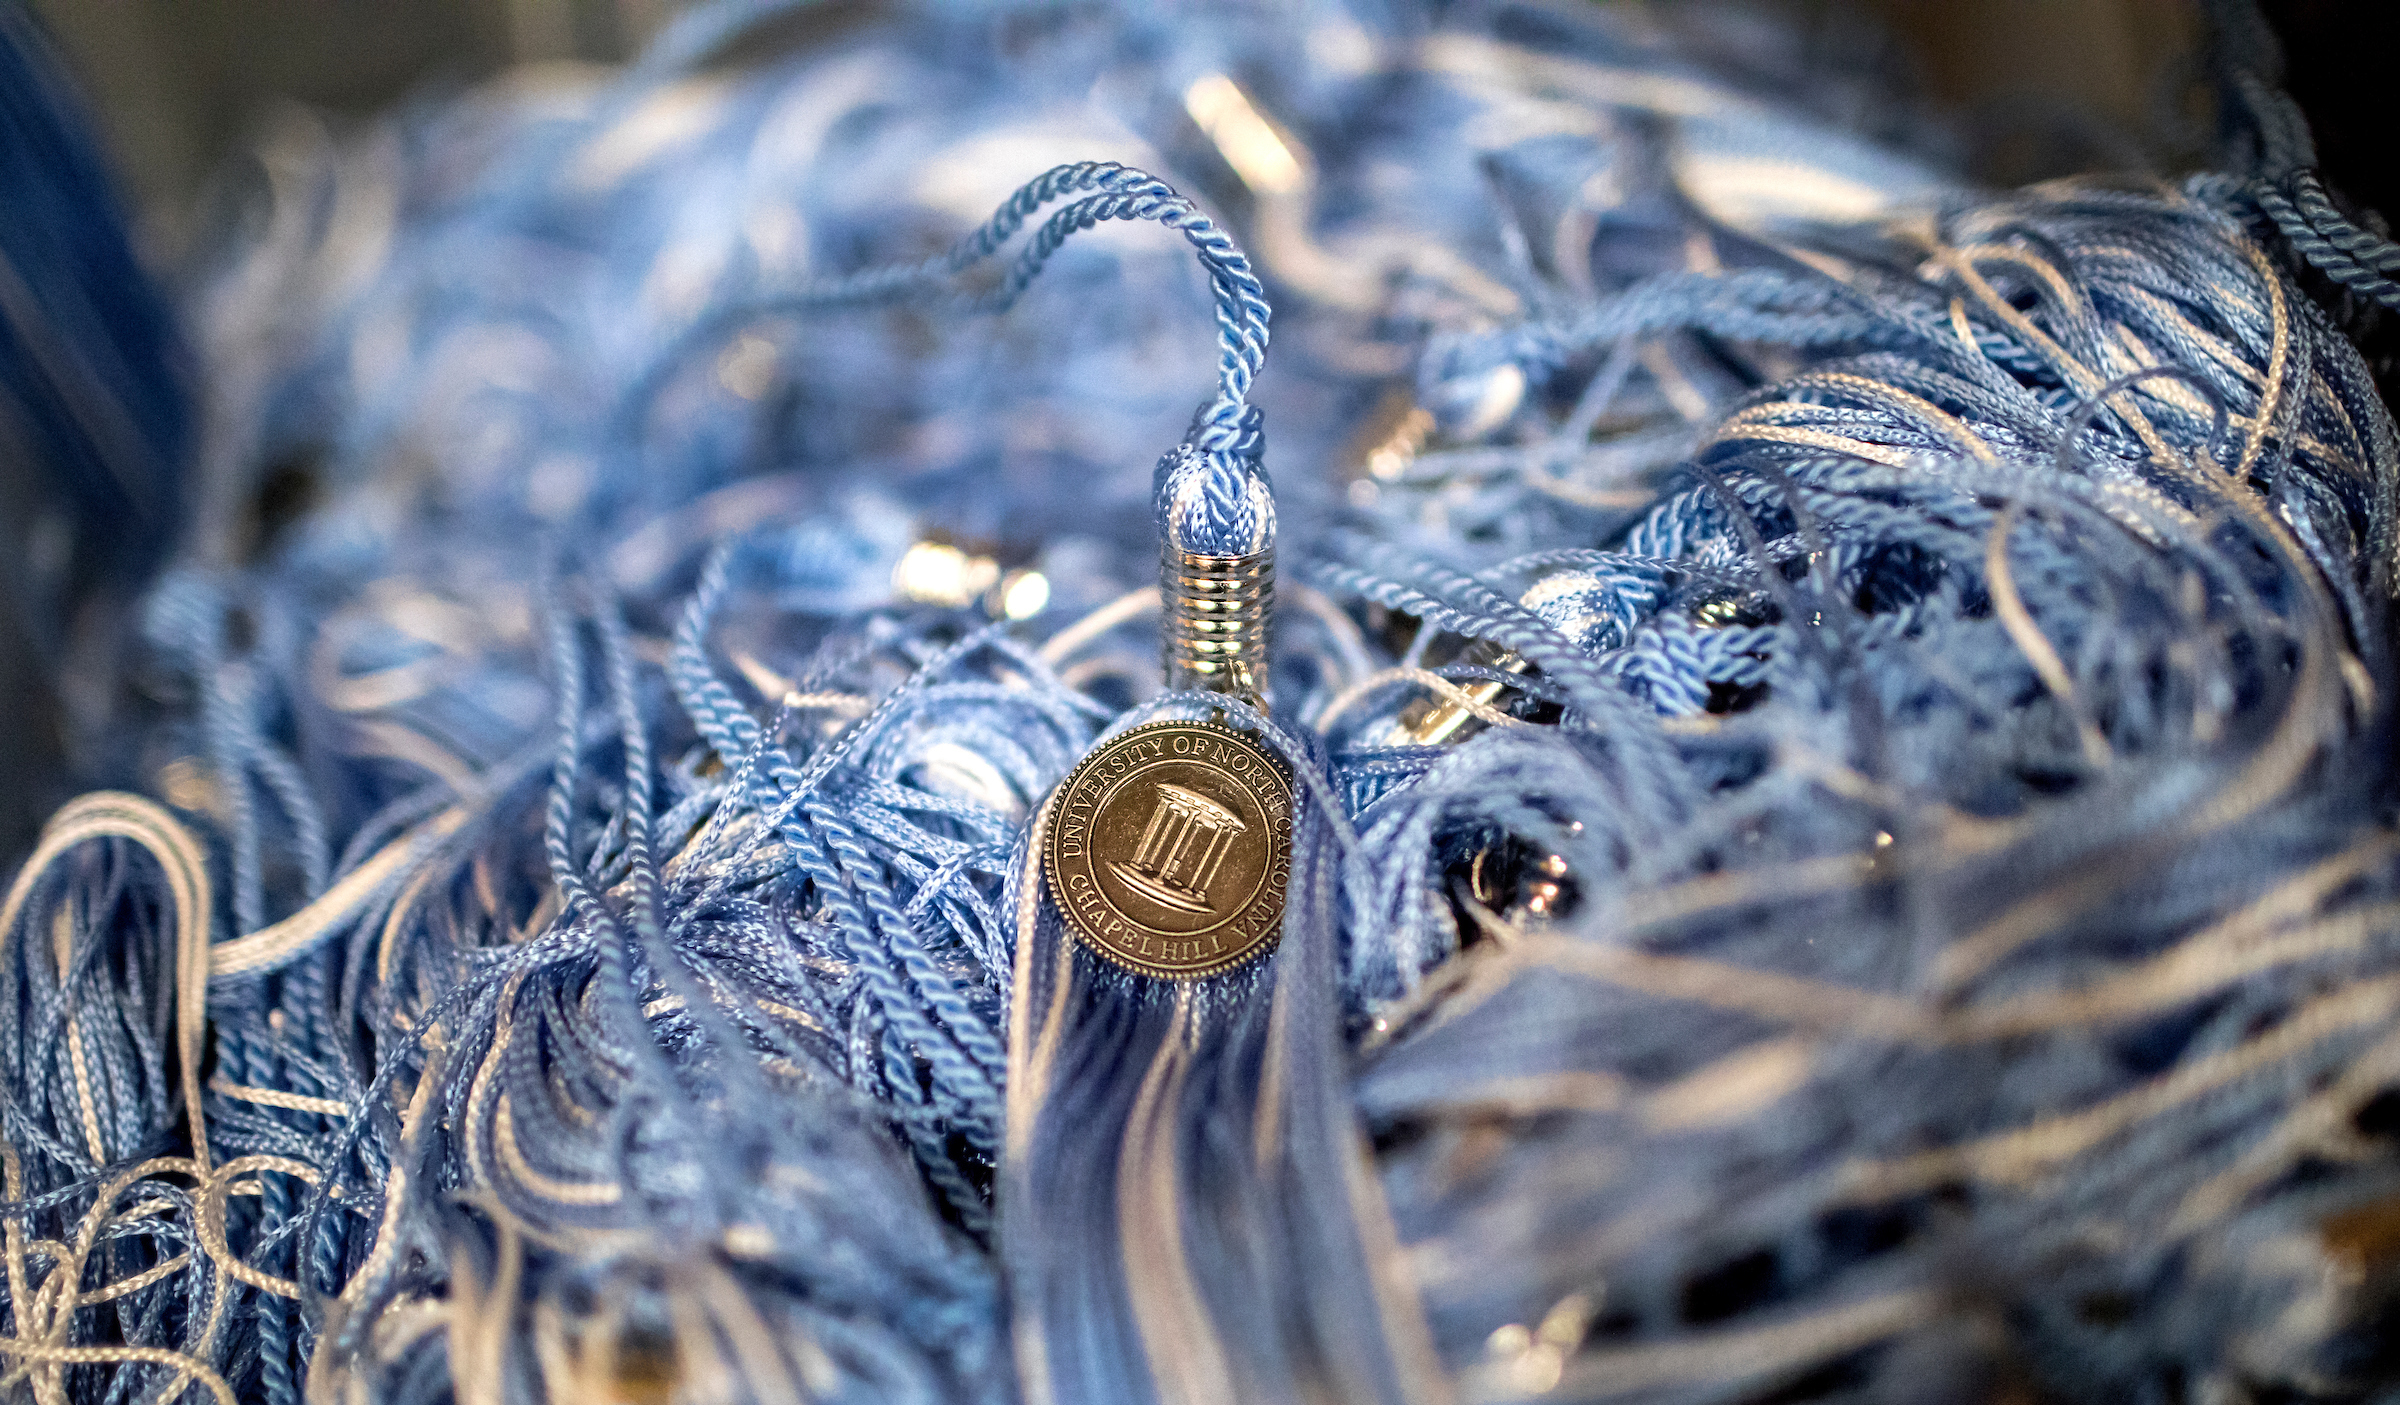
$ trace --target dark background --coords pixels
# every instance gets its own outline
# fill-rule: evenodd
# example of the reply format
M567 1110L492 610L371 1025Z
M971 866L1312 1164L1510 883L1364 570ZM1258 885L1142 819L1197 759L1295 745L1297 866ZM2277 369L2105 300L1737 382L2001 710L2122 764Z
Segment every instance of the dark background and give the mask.
M2322 168L2330 183L2360 206L2400 217L2400 153L2393 149L2400 122L2393 116L2400 83L2394 64L2400 39L2400 5L2388 0L2280 0L2263 8L2283 38L2287 59L2286 88L2306 111L2314 131Z

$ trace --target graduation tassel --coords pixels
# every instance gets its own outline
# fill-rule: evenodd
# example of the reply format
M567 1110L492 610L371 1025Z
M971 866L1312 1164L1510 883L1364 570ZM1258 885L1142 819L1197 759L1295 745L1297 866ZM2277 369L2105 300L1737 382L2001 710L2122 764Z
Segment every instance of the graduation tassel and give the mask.
M1021 874L1000 1213L1021 1387L1028 1401L1436 1400L1444 1390L1420 1315L1396 1265L1396 1247L1346 1093L1335 982L1339 852L1348 836L1316 751L1270 721L1268 647L1274 600L1274 509L1258 412L1243 399L1266 345L1268 307L1240 252L1226 241L1212 261L1222 353L1219 393L1157 470L1162 657L1168 691L1099 742L1053 792L1031 834Z

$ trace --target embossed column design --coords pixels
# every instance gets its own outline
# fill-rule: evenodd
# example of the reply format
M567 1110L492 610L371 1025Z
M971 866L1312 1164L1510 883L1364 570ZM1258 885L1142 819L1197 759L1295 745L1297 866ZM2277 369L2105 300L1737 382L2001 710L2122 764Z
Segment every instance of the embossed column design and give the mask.
M1203 912L1212 910L1206 889L1221 868L1232 839L1249 828L1236 814L1206 796L1180 785L1162 782L1154 788L1152 814L1134 856L1111 865L1119 877L1145 895L1166 906L1182 911ZM1195 857L1194 838L1201 840Z
M1133 867L1146 871L1156 871L1155 859L1165 821L1173 812L1172 807L1164 803L1154 803L1150 819L1132 861Z

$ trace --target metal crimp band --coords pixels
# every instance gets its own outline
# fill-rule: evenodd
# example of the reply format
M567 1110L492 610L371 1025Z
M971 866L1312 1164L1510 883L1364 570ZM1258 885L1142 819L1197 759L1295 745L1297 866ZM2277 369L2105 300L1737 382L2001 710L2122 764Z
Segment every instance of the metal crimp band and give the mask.
M1234 695L1263 709L1267 704L1268 644L1274 601L1274 549L1238 556L1198 555L1167 547L1162 554L1162 652L1166 686L1173 690L1199 690Z

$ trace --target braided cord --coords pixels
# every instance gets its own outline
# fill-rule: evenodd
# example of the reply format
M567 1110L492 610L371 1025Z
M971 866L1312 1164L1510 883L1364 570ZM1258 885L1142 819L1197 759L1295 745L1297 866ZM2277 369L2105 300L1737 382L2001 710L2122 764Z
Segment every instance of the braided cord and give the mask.
M2281 61L2273 32L2250 0L2224 0L2218 8L2219 51L2232 67L2226 82L2250 122L2257 173L2243 190L2303 259L2340 285L2389 309L2400 310L2400 245L2356 223L2336 208L2319 175L2317 151L2304 112L2273 80L2280 75Z
M2400 271L2400 246L2360 227L2336 210L2314 169L2302 169L2284 177L2280 184L2261 179L2253 182L2247 192L2301 256L2327 276L2353 292L2394 310L2400 310L2400 284L2391 275Z
M731 304L694 326L632 386L621 404L620 425L636 420L672 373L700 345L713 345L738 328L778 314L867 307L921 299L937 294L970 269L994 257L1040 210L1064 198L1082 196L1044 221L994 288L980 295L955 297L955 306L978 313L999 313L1011 307L1070 236L1107 221L1152 221L1183 234L1209 275L1218 333L1218 391L1196 422L1194 443L1210 451L1232 451L1244 445L1246 397L1266 354L1270 310L1263 287L1241 247L1189 199L1154 175L1120 163L1094 161L1059 165L1021 186L984 223L941 254L915 263L882 266Z

